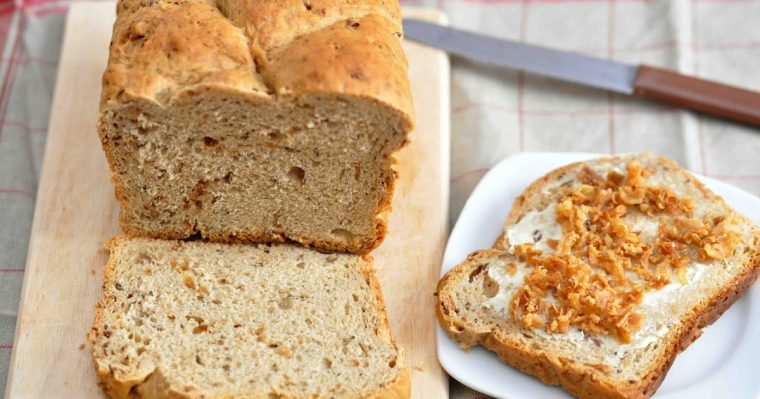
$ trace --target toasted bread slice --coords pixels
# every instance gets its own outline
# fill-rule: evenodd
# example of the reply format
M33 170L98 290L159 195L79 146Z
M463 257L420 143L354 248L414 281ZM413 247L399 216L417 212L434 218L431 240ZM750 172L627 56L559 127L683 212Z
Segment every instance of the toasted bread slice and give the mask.
M700 336L701 329L715 321L757 279L760 270L760 233L754 224L728 207L722 199L705 188L698 180L671 161L646 154L592 160L557 169L534 183L516 200L494 249L476 251L442 278L438 287L437 316L445 331L465 349L479 344L496 353L502 361L551 385L560 385L572 395L582 398L641 398L651 396L659 386L677 355ZM681 248L691 261L662 276L661 286L644 290L640 298L629 301L629 318L621 318L620 325L630 327L630 331L609 323L610 331L604 331L605 319L619 317L613 307L600 305L602 320L590 319L588 300L581 294L578 307L569 319L594 320L597 324L581 321L564 326L552 323L561 319L547 311L530 318L522 300L515 301L515 293L530 284L535 287L541 276L551 276L551 262L576 265L569 269L560 269L558 284L547 290L538 307L564 306L569 303L564 295L570 286L583 279L582 269L587 275L600 274L614 287L621 282L578 252L570 258L561 254L564 237L572 232L558 221L560 200L570 192L581 189L584 180L603 178L611 171L619 178L626 179L631 161L637 161L650 175L644 178L648 187L664 187L687 204L678 222L662 210L649 215L637 205L628 208L621 220L626 226L623 236L655 247L663 231L660 227L680 226L684 219L725 221L731 240L730 251L715 253L721 248L688 246ZM632 286L644 281L627 268L622 277ZM589 223L578 228L596 230L597 224ZM593 291L591 299L601 300ZM549 270L545 275L536 269Z
M104 272L104 297L99 305L89 338L100 384L111 398L409 398L409 370L404 367L401 352L391 337L380 288L368 260L359 256L326 254L290 245L232 245L119 237L110 243L111 256Z

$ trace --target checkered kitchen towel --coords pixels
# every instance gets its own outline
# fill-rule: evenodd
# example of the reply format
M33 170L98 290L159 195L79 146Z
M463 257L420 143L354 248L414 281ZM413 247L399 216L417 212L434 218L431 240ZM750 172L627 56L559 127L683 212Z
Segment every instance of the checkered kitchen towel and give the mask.
M649 150L672 158L696 172L724 180L760 196L760 131L661 106L455 58L452 73L451 220L452 226L471 190L488 169L506 156L522 151L574 151L612 153ZM636 63L644 62L760 90L760 1L716 0L416 0L403 3L443 8L448 14L452 25L497 36ZM4 391L37 186L67 2L44 0L0 0L0 207L0 394ZM452 398L480 399L486 397L451 381Z

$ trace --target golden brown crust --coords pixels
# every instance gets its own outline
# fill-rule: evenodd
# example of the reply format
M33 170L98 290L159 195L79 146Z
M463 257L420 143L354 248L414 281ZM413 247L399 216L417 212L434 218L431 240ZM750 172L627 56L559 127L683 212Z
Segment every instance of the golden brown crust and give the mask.
M502 361L551 385L560 385L571 394L580 398L648 398L657 390L677 355L684 350L701 335L702 329L711 324L743 294L760 275L760 248L749 244L752 250L744 264L735 266L741 270L721 291L702 301L681 319L680 327L666 343L664 354L641 380L621 384L613 382L597 369L567 358L562 358L546 352L527 348L513 340L500 334L498 330L479 331L472 326L456 318L455 306L450 294L450 284L459 279L466 278L483 260L500 253L508 247L505 231L525 213L547 184L573 172L587 161L574 163L554 170L531 184L516 199L505 222L503 231L494 244L494 249L473 252L466 260L447 273L440 281L438 287L436 313L440 323L448 335L466 349L479 344L496 353ZM689 180L709 201L716 202L738 219L750 225L754 224L727 206L722 198L708 190L701 182L668 158L659 157L653 160L654 164ZM622 157L612 157L590 161L595 163L619 161ZM759 240L760 232L754 227L755 241Z
M704 301L687 316L681 320L682 327L674 339L670 341L666 353L659 364L642 380L642 385L637 389L647 397L651 396L657 390L677 355L682 352L702 334L702 329L713 323L750 288L760 275L760 248L756 248L749 260L744 272L740 274L720 292Z
M387 19L379 15L370 14L361 18L340 21L324 29L296 38L288 47L272 58L271 67L263 75L280 97L296 96L306 93L334 93L350 94L393 106L397 109L408 114L408 119L411 120L411 96L406 74L407 62L397 36L399 27Z
M279 0L264 2L249 0L221 0L210 2L201 0L163 1L120 0L117 6L117 20L114 26L108 65L103 77L100 112L121 109L132 104L150 104L166 107L188 101L204 93L216 93L255 105L291 102L303 97L359 101L389 111L407 137L413 126L414 113L407 73L408 63L401 46L401 15L398 1L356 0ZM380 201L376 204L374 233L350 243L327 242L284 232L244 232L233 234L199 232L206 238L220 242L283 242L286 238L323 251L366 253L380 245L386 234L385 214L389 212L396 172L391 170ZM123 229L131 234L166 239L185 239L196 233L194 225L164 227L160 232L144 231L139 222L128 218L132 206L119 176L115 174L113 180L122 209L120 220ZM106 156L113 171L116 160L111 147L103 142ZM104 127L99 125L102 140Z
M395 31L400 29L401 10L398 2L389 2L381 0L366 0L359 2L340 0L309 0L305 2L301 0L290 0L248 1L244 2L224 0L218 0L217 4L224 14L231 20L251 31L255 30L257 34L254 39L253 47L264 49L281 48L292 42L294 38L305 35L346 19L357 19L369 14L375 14L386 17L394 26Z
M200 84L206 84L233 90L237 87L246 88L245 92L261 97L266 96L266 86L251 66L253 61L242 32L213 7L200 1L168 2L151 2L149 7L145 1L119 1L119 12L114 26L108 66L103 76L103 88L101 96L101 110L119 106L120 102L133 98L141 98L152 102L168 104L176 93L182 89Z
M122 99L139 98L167 105L180 93L197 86L229 93L249 95L266 102L311 93L350 95L377 101L403 114L410 126L413 119L410 88L407 76L407 60L401 48L401 20L398 2L373 0L353 1L324 1L279 0L270 2L247 0L226 0L215 3L198 0L186 0L177 2L121 0L117 6L118 14L114 29L108 67L104 75L101 109L118 106Z
M398 353L397 365L400 369L395 379L377 391L368 395L366 399L396 399L409 398L411 394L411 378L409 368L404 365L405 361L403 351L391 337L392 342ZM371 263L367 263L366 268L362 271L369 286L376 299L376 302L380 308L378 312L381 316L380 318L381 324L380 329L386 331L391 336L391 331L390 324L387 317L387 311L380 283L376 276L375 271L372 267Z
M402 368L399 372L396 378L387 385L376 392L372 393L365 397L365 399L408 399L411 395L411 372L409 368Z
M93 324L87 335L87 338L90 345L92 357L98 379L98 384L101 388L110 398L119 399L123 398L127 399L132 386L142 381L142 379L129 379L125 380L116 377L113 371L99 366L97 362L96 345L98 338L103 332L104 309L109 301L114 301L116 297L108 295L108 291L104 289L104 297L96 304ZM112 280L115 264L109 256L109 260L103 270L103 287L108 286ZM118 236L113 238L106 243L106 249L110 251L125 238Z

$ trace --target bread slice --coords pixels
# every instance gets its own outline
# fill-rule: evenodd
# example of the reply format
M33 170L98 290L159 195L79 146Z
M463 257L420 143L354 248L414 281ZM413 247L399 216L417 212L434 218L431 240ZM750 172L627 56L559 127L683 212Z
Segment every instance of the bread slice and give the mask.
M410 387L409 372L404 366L401 351L391 337L380 288L368 260L352 255L324 254L291 245L234 245L118 237L109 244L111 255L104 271L104 297L97 307L95 320L89 336L96 369L102 388L112 398L408 398Z
M119 0L108 65L104 75L98 129L120 201L122 228L129 234L168 239L184 239L198 234L215 242L279 242L287 239L328 251L365 253L380 244L386 232L385 215L389 208L395 180L393 153L404 145L414 122L407 71L407 60L401 46L401 21L398 1L354 0L327 1L179 0Z
M560 385L572 395L582 398L641 398L651 396L659 386L676 356L701 335L701 329L712 323L751 286L760 273L760 233L754 224L728 207L722 199L705 188L698 180L671 161L648 154L636 154L572 164L554 171L533 183L516 200L494 249L478 250L442 277L438 287L437 316L446 333L466 349L478 344L496 353L502 361L551 385ZM523 319L527 313L515 294L544 269L551 276L551 266L536 260L561 257L562 239L570 233L560 226L557 210L559 199L568 192L578 189L589 176L588 169L596 176L605 177L611 169L625 178L632 173L625 168L634 160L652 175L644 179L647 185L667 187L679 198L692 198L691 217L701 218L708 213L727 221L734 237L738 237L732 252L723 253L724 259L701 259L686 264L682 273L665 274L663 287L643 291L640 303L633 305L633 312L641 316L639 328L633 327L627 340L619 335L594 330L593 326L571 324L564 332L550 331L551 314L538 312L539 318ZM659 238L661 222L666 227L679 225L662 211L651 216L633 207L621 218L627 226L627 234L634 234L643 242L653 243ZM542 298L544 308L559 303L564 291L576 284L583 275L570 273L556 276L560 283ZM589 269L576 269L601 273L612 284L619 284L617 277L590 263L589 257L578 256L579 262ZM613 302L589 291L601 309ZM543 252L536 257L527 255L525 243ZM626 268L624 274L629 281L641 282ZM588 306L577 311L570 318L583 316ZM702 249L689 247L684 253L695 254ZM620 317L612 311L604 311L603 317ZM579 303L591 303L582 294ZM584 228L597 228L594 221Z

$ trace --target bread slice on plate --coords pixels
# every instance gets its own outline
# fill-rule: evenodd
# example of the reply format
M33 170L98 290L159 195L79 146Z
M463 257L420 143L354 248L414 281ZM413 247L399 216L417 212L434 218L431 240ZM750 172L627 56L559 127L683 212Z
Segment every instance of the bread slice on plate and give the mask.
M395 180L394 153L406 143L414 121L406 58L401 46L402 28L399 1L353 0L328 1L178 0L119 0L103 87L98 128L121 205L121 226L129 234L168 239L184 239L198 234L215 242L275 242L292 240L327 251L365 253L380 244L387 230L384 216L389 209Z
M476 251L439 281L437 315L445 332L465 350L478 344L496 353L502 361L547 383L561 386L571 394L581 398L644 398L654 394L677 355L701 335L701 329L715 321L760 275L760 231L753 223L727 206L722 199L709 191L696 178L669 160L646 154L633 154L572 164L558 169L531 184L515 201L495 248Z
M358 256L326 254L290 245L234 245L119 237L109 243L111 255L104 272L104 297L97 307L94 324L88 337L101 387L113 398L409 398L410 373L404 366L401 350L391 338L380 288L372 270L370 261Z

